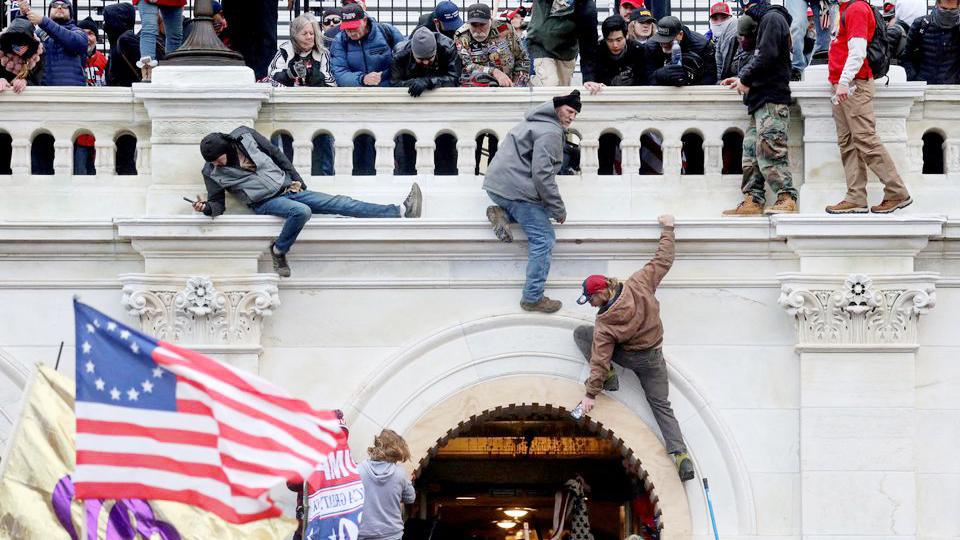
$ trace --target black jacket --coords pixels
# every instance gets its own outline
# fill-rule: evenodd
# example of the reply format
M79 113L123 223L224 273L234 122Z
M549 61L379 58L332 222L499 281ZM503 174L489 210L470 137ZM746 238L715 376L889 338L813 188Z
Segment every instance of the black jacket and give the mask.
M299 181L303 190L307 188L301 177L285 154L265 137L254 129L245 126L241 126L233 130L229 135L232 139L237 140L246 133L252 133L259 150L267 154L279 168L283 170L287 178L286 185L293 181ZM203 211L205 215L214 217L223 214L225 210L225 189L213 179L214 173L214 166L207 162L202 169L202 173L208 194L208 199ZM230 190L239 200L251 207L252 203L243 186L237 186ZM241 143L234 144L237 151L244 151ZM228 167L232 165L228 162Z
M685 25L681 27L685 38L680 42L682 54L682 70L676 66L668 65L670 54L664 53L660 44L651 40L644 44L648 56L647 67L649 85L676 86L699 85L714 85L717 81L717 70L714 44L703 35L691 30Z
M755 53L739 73L740 81L751 89L744 96L744 101L750 114L769 103L778 104L789 104L791 100L790 86L791 68L790 28L791 18L786 9L781 6L772 6L760 15L757 32Z
M40 42L35 33L35 28L26 18L18 18L13 20L0 36L0 42L6 50L9 43L30 43L25 56L29 59L38 54ZM27 74L25 78L28 86L42 86L44 71L44 59L41 53L36 64ZM0 66L0 78L12 83L17 75Z
M907 39L911 27L903 21L898 20L891 26L887 27L887 40L891 65L896 65L900 64L900 59L906 49Z
M901 58L901 63L910 81L925 81L929 84L960 84L960 27L945 28L935 23L931 14L916 19L910 29L905 50Z
M610 86L642 86L647 84L646 47L638 42L628 39L624 50L618 59L613 57L606 45L605 41L601 39L597 47L597 52L593 60L591 70L586 70L584 74L584 81L601 83Z
M435 60L428 68L417 64L413 56L411 40L402 41L394 50L391 70L390 85L397 87L409 87L415 79L427 79L428 88L449 87L454 87L458 86L461 69L460 59L453 41L442 34L434 32L437 43L437 52Z

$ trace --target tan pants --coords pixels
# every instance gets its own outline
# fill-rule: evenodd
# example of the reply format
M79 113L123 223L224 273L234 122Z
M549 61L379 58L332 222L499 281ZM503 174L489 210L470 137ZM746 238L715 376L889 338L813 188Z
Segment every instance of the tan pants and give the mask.
M876 132L873 98L875 91L874 80L856 79L850 85L857 88L845 102L833 106L832 112L836 127L839 147L847 184L846 201L861 206L867 206L867 166L874 172L884 185L884 200L902 200L910 197L892 158L886 150Z
M531 86L570 86L575 67L575 60L571 60L567 61L550 58L535 58L534 63L535 74L531 78Z

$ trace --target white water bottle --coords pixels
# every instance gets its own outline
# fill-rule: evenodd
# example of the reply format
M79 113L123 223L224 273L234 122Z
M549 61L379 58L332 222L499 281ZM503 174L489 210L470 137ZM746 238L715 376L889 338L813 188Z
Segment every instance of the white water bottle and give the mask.
M580 419L584 416L585 412L582 403L578 403L574 410L570 413L572 418L576 420Z
M672 43L671 52L671 65L682 65L682 52L681 47L678 40L674 39Z

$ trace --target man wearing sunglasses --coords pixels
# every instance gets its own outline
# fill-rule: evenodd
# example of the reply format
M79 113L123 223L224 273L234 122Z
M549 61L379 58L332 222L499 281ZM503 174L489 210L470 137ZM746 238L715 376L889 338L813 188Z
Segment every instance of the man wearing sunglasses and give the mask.
M85 33L75 25L72 19L72 6L68 0L55 0L49 4L48 16L44 16L30 8L29 0L20 0L20 11L33 24L39 27L47 36L43 38L44 54L44 69L43 86L86 86L86 80L83 64L87 54L88 39Z

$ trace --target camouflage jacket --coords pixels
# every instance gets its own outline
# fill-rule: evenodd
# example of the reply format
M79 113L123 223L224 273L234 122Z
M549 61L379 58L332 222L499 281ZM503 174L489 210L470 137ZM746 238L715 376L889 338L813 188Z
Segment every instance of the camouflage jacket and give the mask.
M528 87L530 63L529 57L518 36L511 25L505 24L491 28L489 36L482 42L475 40L470 32L470 24L465 24L455 32L454 40L462 65L461 85L469 85L471 81L475 81L478 75L492 75L494 69L499 69L511 78L515 86Z

